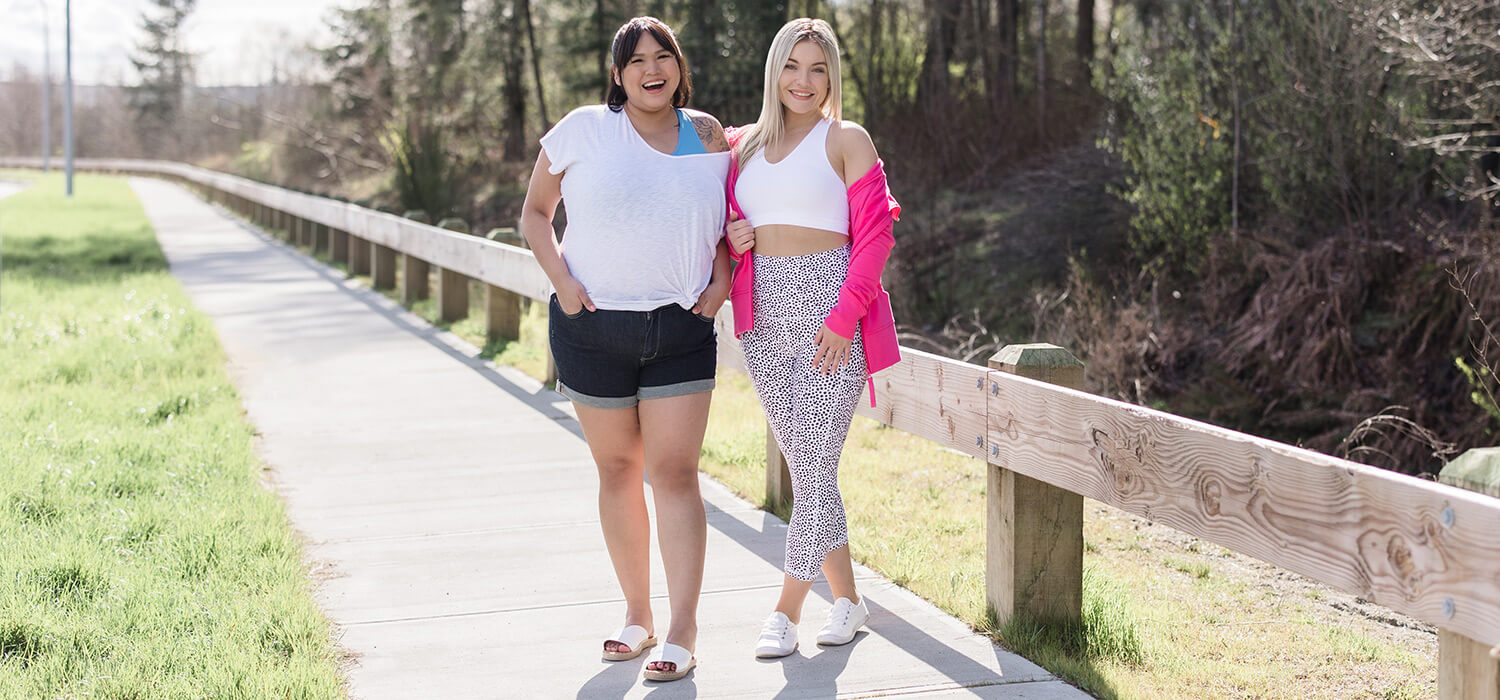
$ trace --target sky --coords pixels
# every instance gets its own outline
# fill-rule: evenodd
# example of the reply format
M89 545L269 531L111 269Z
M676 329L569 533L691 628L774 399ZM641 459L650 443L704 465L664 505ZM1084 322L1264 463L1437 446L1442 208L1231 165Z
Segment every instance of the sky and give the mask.
M296 48L310 43L325 44L331 42L325 19L334 7L358 5L358 0L199 0L187 26L188 47L198 53L198 82L205 85L252 84L267 81L276 65L307 63L305 54L299 58ZM140 36L140 13L151 4L145 0L72 0L74 79L78 84L129 84L137 79L128 54ZM17 63L39 75L43 64L43 4L47 5L53 76L61 82L64 58L64 0L0 0L0 76L10 76Z

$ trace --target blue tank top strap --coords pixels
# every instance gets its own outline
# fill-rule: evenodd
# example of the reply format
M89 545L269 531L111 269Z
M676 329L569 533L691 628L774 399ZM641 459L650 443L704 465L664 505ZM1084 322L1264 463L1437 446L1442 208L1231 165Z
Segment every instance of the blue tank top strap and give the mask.
M707 153L706 149L691 119L683 110L674 108L679 119L679 136L676 148L672 154L675 156Z

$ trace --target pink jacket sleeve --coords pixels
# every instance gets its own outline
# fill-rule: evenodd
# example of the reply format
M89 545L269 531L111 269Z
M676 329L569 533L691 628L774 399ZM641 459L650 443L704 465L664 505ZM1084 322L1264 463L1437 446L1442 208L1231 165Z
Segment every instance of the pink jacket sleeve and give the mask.
M731 153L730 169L726 181L726 198L727 202L726 217L728 217L730 212L743 218L743 213L738 204L734 193L739 169L736 155L733 150L745 132L745 127L725 127L725 135L730 145ZM733 246L729 246L729 253L732 260L738 263L744 255L734 251ZM729 219L726 218L726 226Z
M878 160L872 169L849 187L851 253L848 274L839 294L839 298L826 320L828 328L844 338L852 338L859 321L864 318L881 288L881 276L894 243L892 232L893 222L899 219L900 206L890 194L882 161Z

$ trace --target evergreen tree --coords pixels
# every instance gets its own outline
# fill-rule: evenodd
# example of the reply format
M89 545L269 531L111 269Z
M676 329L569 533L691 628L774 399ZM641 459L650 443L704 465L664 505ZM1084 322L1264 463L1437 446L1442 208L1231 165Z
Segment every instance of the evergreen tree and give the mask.
M184 108L185 94L193 79L194 55L183 47L183 31L186 20L195 8L196 0L149 0L149 7L141 14L141 29L144 34L130 59L140 77L140 85L133 91L131 103L142 142L149 154L156 157L181 157L184 148L172 137Z

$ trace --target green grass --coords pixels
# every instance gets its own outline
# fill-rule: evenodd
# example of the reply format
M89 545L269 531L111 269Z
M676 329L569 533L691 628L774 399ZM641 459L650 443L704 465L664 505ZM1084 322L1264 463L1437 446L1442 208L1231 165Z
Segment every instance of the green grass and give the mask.
M143 213L123 179L79 175L73 200L62 198L61 176L30 173L37 186L0 202L3 272L0 283L0 525L0 697L105 697L327 698L344 694L328 624L311 598L301 553L277 498L263 484L248 425L212 329L171 276Z

